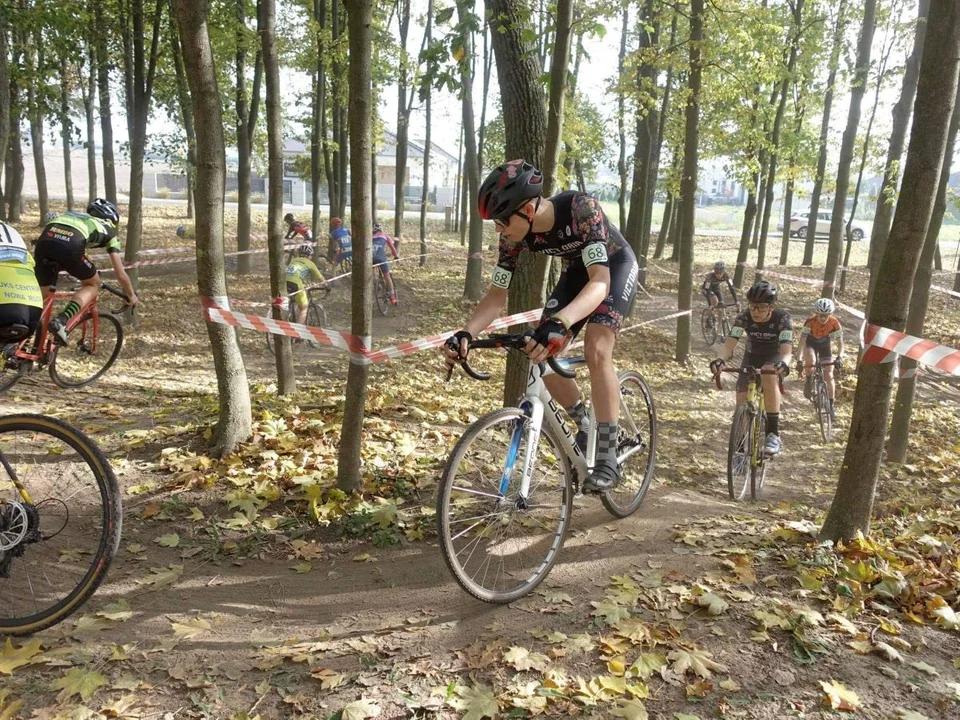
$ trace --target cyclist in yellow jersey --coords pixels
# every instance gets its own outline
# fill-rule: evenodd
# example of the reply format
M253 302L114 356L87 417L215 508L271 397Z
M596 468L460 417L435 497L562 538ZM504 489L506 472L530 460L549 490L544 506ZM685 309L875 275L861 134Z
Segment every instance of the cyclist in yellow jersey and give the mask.
M806 320L802 329L798 353L802 359L798 363L798 371L807 373L804 386L804 394L807 399L811 398L813 391L813 370L815 362L843 364L844 342L842 328L834 313L836 304L829 298L819 298L815 305L815 313ZM825 364L823 370L829 404L831 419L836 423L836 417L834 408L835 386L834 365ZM837 354L835 362L832 356L832 340L837 340Z
M325 285L325 280L322 274L313 261L309 259L313 252L311 245L302 245L298 251L299 257L293 259L288 265L285 272L287 291L291 296L290 300L297 305L297 322L304 323L307 315L309 304L306 288L312 285Z
M20 339L35 331L40 319L43 304L41 291L34 272L34 261L22 237L15 228L0 221L0 343Z

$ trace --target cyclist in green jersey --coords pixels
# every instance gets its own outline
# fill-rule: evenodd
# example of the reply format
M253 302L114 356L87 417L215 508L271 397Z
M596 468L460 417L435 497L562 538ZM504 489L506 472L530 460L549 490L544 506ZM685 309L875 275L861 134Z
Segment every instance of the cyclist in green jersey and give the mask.
M309 259L313 252L311 245L302 245L298 251L298 257L294 258L288 265L285 272L287 291L290 296L290 300L297 305L297 322L304 323L307 315L309 304L308 296L306 291L307 287L326 284L322 274L313 261Z

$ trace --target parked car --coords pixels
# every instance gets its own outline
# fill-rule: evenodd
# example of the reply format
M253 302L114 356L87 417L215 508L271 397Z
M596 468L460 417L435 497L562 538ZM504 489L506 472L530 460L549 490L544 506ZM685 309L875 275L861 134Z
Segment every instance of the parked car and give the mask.
M809 231L810 221L808 212L794 214L791 218L790 223L790 235L804 240L807 236ZM832 216L831 211L819 211L816 226L816 235L829 235ZM866 236L863 228L854 223L851 229L851 234L854 241L861 241Z

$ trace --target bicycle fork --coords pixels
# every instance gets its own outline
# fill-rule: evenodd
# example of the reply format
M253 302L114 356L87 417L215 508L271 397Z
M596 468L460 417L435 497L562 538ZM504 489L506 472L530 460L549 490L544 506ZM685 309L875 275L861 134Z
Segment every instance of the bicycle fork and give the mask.
M528 397L521 403L520 408L525 417L516 422L503 471L499 488L499 495L505 499L519 454L520 445L525 434L527 438L526 454L523 460L523 472L516 503L518 509L526 508L534 464L536 460L544 413L543 403L537 397Z

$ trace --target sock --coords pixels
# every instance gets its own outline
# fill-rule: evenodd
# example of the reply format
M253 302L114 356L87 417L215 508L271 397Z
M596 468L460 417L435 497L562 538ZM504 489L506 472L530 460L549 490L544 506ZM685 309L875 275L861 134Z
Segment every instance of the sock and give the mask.
M597 422L597 460L605 460L612 464L616 464L617 460L617 451L618 423Z
M779 413L768 413L766 417L766 433L772 433L779 436Z
M833 410L834 408L834 399L829 399L829 406L830 410Z
M72 299L66 306L64 310L56 317L65 325L80 309L80 305L74 301Z
M578 400L574 405L564 408L569 417L573 420L580 430L585 430L588 420L587 413L582 400Z

